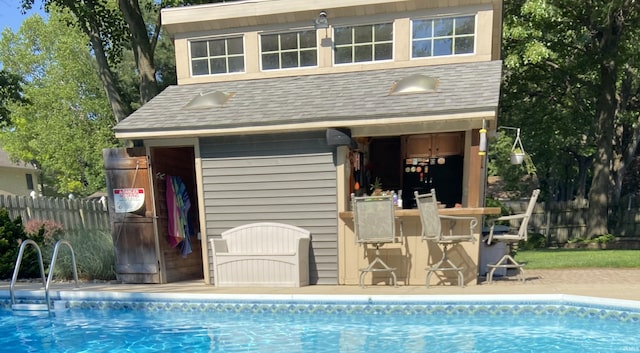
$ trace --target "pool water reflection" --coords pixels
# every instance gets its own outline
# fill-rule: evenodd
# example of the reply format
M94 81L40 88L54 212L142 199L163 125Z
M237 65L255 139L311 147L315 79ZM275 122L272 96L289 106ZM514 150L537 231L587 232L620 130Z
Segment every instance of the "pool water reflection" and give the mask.
M624 307L581 301L574 303L564 300L491 301L486 298L473 301L447 300L442 298L428 301L429 297L400 302L397 298L355 300L351 298L336 301L295 299L291 300L200 300L171 298L167 301L154 300L146 301L139 298L58 300L53 315L19 315L9 310L0 310L0 344L5 351L18 352L46 351L51 352L147 352L170 351L215 352L583 352L619 352L640 351L640 308Z

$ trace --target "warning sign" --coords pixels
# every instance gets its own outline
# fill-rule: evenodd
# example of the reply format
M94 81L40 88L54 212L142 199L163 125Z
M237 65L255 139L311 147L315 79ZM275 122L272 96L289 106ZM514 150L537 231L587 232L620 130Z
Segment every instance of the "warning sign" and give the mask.
M143 188L126 188L122 189L113 189L114 197L115 213L122 213L133 212L140 209L144 205L145 193Z

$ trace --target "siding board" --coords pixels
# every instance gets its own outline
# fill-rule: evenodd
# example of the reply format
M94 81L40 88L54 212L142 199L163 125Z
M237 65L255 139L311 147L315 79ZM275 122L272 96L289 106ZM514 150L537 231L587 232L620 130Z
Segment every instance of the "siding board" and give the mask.
M301 227L311 232L310 284L338 284L337 253L337 194L335 156L335 148L327 146L323 131L302 133L263 135L210 137L200 139L202 174L207 236L217 238L224 231L243 224L266 221L284 223Z

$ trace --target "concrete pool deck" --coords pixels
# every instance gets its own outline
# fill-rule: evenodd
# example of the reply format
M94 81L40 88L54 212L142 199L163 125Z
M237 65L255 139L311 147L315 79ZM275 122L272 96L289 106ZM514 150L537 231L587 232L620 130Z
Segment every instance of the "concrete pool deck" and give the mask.
M640 301L640 269L623 269L595 268L593 269L532 270L525 270L526 279L524 283L517 281L514 277L497 279L490 284L481 279L478 285L470 285L463 288L455 286L433 286L426 288L423 284L391 286L371 286L363 288L353 285L346 286L330 285L312 285L299 288L246 287L234 287L220 288L205 284L203 280L186 281L167 284L129 284L107 283L80 283L80 291L99 291L134 293L175 293L212 294L260 294L333 295L474 295L509 294L564 294L617 299ZM42 289L42 283L19 282L13 287L17 291ZM70 290L73 288L73 284L56 282L50 285L50 291ZM9 290L10 283L4 280L0 285L0 291Z

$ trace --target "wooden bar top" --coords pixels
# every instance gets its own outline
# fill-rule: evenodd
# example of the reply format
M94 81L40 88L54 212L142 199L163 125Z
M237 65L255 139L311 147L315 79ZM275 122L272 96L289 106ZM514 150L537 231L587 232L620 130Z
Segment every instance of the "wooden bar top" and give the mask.
M501 211L499 207L485 207L471 208L458 207L454 208L445 208L438 210L441 215L459 216L492 215L499 215ZM399 208L395 210L395 217L419 217L419 213L418 209L401 209ZM353 217L353 211L344 211L339 213L339 217L345 219L349 219Z

